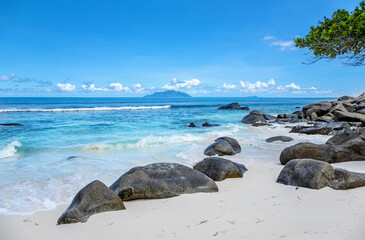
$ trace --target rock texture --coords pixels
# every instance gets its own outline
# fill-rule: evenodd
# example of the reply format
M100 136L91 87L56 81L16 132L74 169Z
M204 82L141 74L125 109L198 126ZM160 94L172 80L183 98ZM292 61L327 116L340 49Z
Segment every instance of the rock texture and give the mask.
M289 185L305 187L309 188L318 189L328 186L329 182L334 178L334 170L330 164L324 162L308 159L295 159L286 164L280 173L278 177L277 182Z
M207 158L206 158L202 161L198 163L193 167L194 169L203 173L215 181L221 181L227 178L242 178L245 171L246 173L247 169L244 165L237 163L236 163L227 159L216 157L209 157Z
M239 144L235 139L228 137L221 137L216 139L214 143L210 145L204 150L204 154L208 156L212 156L217 155L221 156L228 155L233 155L237 154L241 152L241 148Z
M351 172L343 169L337 168L335 169L328 163L310 159L296 159L287 163L279 175L277 182L289 185L305 187L315 189L319 189L327 186L337 190L343 190L352 188L361 187L365 186L365 174L361 173Z
M299 143L295 145L284 149L281 153L280 158L280 162L284 165L289 161L293 159L300 159L307 158L314 159L330 163L334 163L350 161L365 161L365 134L360 131L353 131L351 132L346 132L336 135L328 140L325 144Z
M126 209L121 199L111 190L104 184L97 180L92 182L79 191L68 208L61 216L58 220L56 224L62 224L82 222L86 222L91 215L103 212L121 210Z
M186 166L175 163L156 163L133 168L123 175L109 187L124 201L136 199L156 199L174 197L186 193L209 192L217 192L218 188L214 181L202 173Z

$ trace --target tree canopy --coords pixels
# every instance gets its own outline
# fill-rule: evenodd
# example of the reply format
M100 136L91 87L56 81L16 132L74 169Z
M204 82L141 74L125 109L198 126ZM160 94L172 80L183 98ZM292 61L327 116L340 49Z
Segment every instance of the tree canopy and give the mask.
M326 18L325 16L323 21L319 21L319 25L315 27L312 26L309 33L303 38L295 38L296 47L303 48L307 48L310 50L308 54L314 54L308 61L311 64L323 59L332 60L338 57L338 58L342 59L344 64L354 66L358 66L365 65L365 1L361 1L352 13L344 9L340 9L333 13L332 18Z

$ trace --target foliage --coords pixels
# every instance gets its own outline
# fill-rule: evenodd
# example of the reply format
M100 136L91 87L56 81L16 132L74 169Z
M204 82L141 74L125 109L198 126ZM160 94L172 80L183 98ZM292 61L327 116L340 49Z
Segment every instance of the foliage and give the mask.
M338 57L344 60L344 64L354 66L365 65L365 1L361 1L354 11L349 13L348 10L340 9L333 13L332 18L328 18L324 17L324 21L320 21L318 26L314 27L312 26L309 33L303 38L299 38L295 39L296 47L303 48L308 48L314 56L309 61L310 64L318 61L322 59L332 60Z

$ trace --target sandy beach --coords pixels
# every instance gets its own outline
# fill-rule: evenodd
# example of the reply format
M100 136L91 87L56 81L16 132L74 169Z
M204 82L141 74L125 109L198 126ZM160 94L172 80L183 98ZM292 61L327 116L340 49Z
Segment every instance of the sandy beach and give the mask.
M365 211L363 207L363 200L365 196L365 188L361 188L346 190L334 190L328 187L318 190L309 189L276 183L276 179L283 166L278 163L279 151L275 151L271 158L245 159L243 153L229 158L234 161L245 164L249 171L245 173L243 178L229 179L217 183L219 189L219 193L207 193L187 194L172 198L156 200L139 200L124 202L127 210L97 214L90 217L86 223L56 225L57 219L67 207L67 205L60 206L53 210L37 212L31 215L16 215L0 216L0 238L4 240L21 239L162 239L332 239L349 239L353 240L362 239L364 235ZM354 171L365 172L365 162L350 162L333 165Z

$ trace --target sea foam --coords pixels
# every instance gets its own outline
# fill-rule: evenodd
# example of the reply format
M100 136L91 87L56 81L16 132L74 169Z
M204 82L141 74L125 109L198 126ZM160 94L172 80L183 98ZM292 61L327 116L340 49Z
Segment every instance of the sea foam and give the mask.
M13 157L16 155L17 149L15 148L20 147L23 145L18 141L16 140L14 141L13 141L7 145L0 149L0 159L3 159Z

